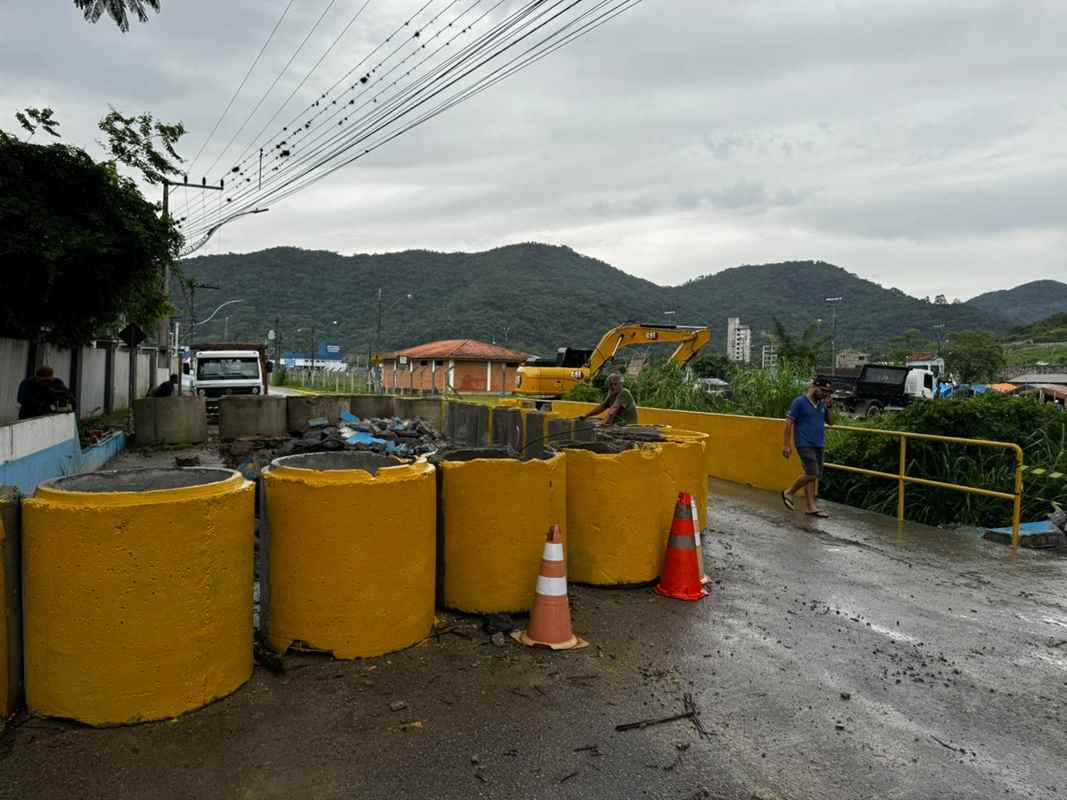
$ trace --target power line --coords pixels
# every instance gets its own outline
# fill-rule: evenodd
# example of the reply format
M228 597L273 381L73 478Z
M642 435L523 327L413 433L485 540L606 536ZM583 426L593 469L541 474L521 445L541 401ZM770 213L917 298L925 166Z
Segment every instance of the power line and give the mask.
M476 80L474 84L461 89L398 130L388 132L352 157L331 165L339 156L384 131L390 126L458 83L576 7L583 0L575 0L554 14L547 13L563 4L561 0L544 11L542 20L530 30L517 37L425 97L414 102L425 89L407 96L399 93L392 108L379 115L378 119L354 133L335 135L331 141L346 140L329 154L293 178L258 195L254 202L269 198L276 202L289 196L363 157L404 133L483 91L588 33L635 6L643 0L602 0L552 32L519 55ZM471 59L469 52L451 68L434 80L439 80L455 69L464 67ZM543 4L543 0L526 6L526 13ZM513 27L517 19L514 14L510 19ZM398 111L407 102L407 108Z
M276 23L243 78L224 110L215 124L211 132L202 144L189 166L189 172L197 161L212 138L231 107L274 36L295 0L289 0L281 16Z
M223 150L206 171L210 175L215 167L240 135L292 64L300 52L336 2L336 0L329 0L323 11L283 67L278 73L270 85L249 113L245 120L233 135Z
M366 0L360 7L333 41L277 110L253 138L253 142L258 141L263 134L302 88L311 76L338 44L352 26L361 16L372 0ZM238 156L237 161L241 162L249 152L254 149L254 143Z

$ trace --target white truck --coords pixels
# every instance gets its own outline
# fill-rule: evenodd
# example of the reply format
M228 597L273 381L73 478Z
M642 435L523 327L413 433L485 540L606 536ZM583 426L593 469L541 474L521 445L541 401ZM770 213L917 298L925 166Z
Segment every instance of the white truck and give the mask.
M205 349L194 350L190 363L183 366L184 373L192 375L191 390L212 405L216 405L221 397L229 395L266 395L268 390L268 376L273 365L266 360L261 349Z

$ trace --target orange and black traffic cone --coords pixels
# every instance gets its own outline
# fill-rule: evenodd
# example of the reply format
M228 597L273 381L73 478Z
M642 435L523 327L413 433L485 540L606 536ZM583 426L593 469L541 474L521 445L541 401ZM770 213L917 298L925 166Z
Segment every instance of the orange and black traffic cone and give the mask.
M698 564L700 568L701 584L707 584L711 581L705 570L703 558L702 541L702 531L699 520L700 520L695 496L691 495L691 505Z
M695 537L691 496L686 492L681 492L678 497L660 581L655 590L658 594L676 599L692 601L700 600L708 594L701 581L701 573Z
M514 631L511 636L526 646L543 645L555 650L564 650L585 647L588 643L573 634L571 623L564 554L559 525L553 525L548 534L536 586L534 606L531 612L528 629L524 631Z

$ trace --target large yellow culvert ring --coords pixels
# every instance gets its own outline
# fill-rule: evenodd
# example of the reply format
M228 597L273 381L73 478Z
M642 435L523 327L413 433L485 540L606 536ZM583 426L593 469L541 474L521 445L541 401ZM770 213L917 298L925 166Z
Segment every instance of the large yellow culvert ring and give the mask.
M297 640L315 649L330 651L338 658L370 657L407 647L428 635L434 622L436 494L433 465L423 461L403 465L399 460L370 453L342 452L291 456L274 461L263 477L269 524L270 602L267 627L271 646L282 652Z
M679 492L689 492L696 502L699 519L698 531L707 528L708 484L705 447L709 446L709 436L704 433L678 429L671 427L659 428L666 440L661 445L663 451L662 464L663 499L660 504L662 513L661 520L669 531L674 513L674 508Z
M620 452L611 452L606 442L567 445L567 507L569 532L568 573L573 581L597 585L623 585L649 582L658 577L670 526L662 523L663 481L662 449L660 443L642 445Z
M72 476L40 485L34 498L23 502L23 542L25 681L28 707L36 713L74 719L93 725L123 724L176 716L231 693L250 677L252 670L252 610L254 495L253 485L232 470L195 468L114 471Z
M523 460L505 457L502 451L486 450L458 451L444 454L439 464L440 519L442 542L442 602L447 608L476 613L520 612L531 609L545 540L549 527L558 523L566 543L566 459L562 453L552 453L548 458Z

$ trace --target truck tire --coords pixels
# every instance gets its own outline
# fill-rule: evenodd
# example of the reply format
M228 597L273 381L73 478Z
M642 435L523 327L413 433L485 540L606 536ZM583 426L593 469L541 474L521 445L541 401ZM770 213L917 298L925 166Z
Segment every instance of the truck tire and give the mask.
M871 418L880 416L882 412L882 408L880 404L876 402L870 402L865 409L864 416L867 418Z

